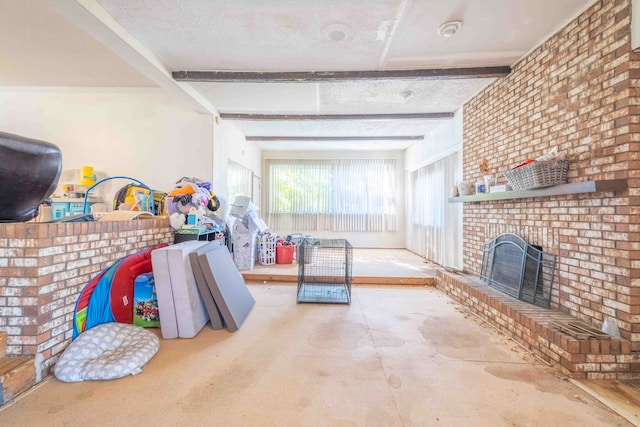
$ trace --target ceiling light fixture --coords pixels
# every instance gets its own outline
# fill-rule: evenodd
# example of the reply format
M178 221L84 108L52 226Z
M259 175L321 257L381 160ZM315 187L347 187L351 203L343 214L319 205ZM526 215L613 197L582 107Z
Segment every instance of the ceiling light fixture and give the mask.
M332 30L328 35L329 38L334 41L338 41L342 40L346 37L346 33L344 31L340 30Z
M349 41L352 37L353 33L352 29L348 25L340 23L333 23L326 26L322 29L322 33L325 39L332 42L336 42L336 43Z
M457 31L461 28L462 24L462 21L448 21L450 22L446 22L440 26L438 30L438 34L444 37L451 37L455 35Z

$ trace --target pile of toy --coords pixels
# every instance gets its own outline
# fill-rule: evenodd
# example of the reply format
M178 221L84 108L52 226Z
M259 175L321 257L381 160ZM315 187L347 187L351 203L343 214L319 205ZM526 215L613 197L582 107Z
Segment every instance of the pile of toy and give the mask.
M196 178L183 177L175 183L175 189L168 193L166 200L167 212L169 214L171 226L176 230L184 228L200 228L207 231L215 231L221 234L215 238L222 238L223 235L228 235L228 228L224 220L214 213L220 208L220 202L218 198L212 190L212 186L210 182L206 182Z

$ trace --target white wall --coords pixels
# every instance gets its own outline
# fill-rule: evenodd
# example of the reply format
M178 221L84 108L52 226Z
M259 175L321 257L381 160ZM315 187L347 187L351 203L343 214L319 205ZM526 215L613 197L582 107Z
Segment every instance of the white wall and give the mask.
M261 150L254 145L246 141L244 134L234 125L230 121L221 120L214 125L214 168L213 189L218 196L221 202L221 208L216 213L221 216L227 215L230 209L229 205L234 200L228 200L227 189L227 177L228 161L231 160L251 170L257 180L261 178L261 158L262 154Z
M105 172L108 176L123 175L137 179L157 190L170 191L178 179L184 176L197 177L206 180L213 180L213 119L211 115L194 113L160 89L150 88L37 88L5 88L0 88L0 130L50 142L55 144L62 150L63 170L79 168L84 165L93 166L95 170ZM111 191L126 185L127 181L113 181L103 184Z
M326 151L316 152L294 151L263 151L262 159L274 158L285 159L326 159L357 158L361 159L372 158L395 158L397 162L397 168L396 172L398 193L396 197L396 203L398 219L398 231L390 232L309 232L316 238L336 238L347 239L354 247L367 248L405 248L405 201L403 151L375 152L338 151L332 152ZM299 230L271 230L280 235L285 235L301 231ZM263 202L267 201L267 189L268 183L264 182L262 186ZM266 209L265 202L262 209Z
M409 173L434 162L456 151L462 152L462 128L463 124L462 117L462 109L454 114L454 118L444 123L426 134L424 140L412 144L405 152L404 158L405 164L405 170Z
M454 114L454 118L444 123L426 134L424 140L413 144L404 152L405 174L405 188L410 192L410 176L411 172L433 163L455 152L461 153L458 157L459 161L458 170L462 171L463 129L463 112L461 108ZM459 211L458 238L455 245L450 245L450 249L458 252L457 259L462 260L462 241L463 237L461 220L462 216L462 204L456 204ZM407 229L406 235L408 236L409 230L411 223L411 211L407 208L407 215L406 219ZM462 175L456 180L463 180ZM407 241L404 246L409 246ZM407 193L407 201L410 197Z

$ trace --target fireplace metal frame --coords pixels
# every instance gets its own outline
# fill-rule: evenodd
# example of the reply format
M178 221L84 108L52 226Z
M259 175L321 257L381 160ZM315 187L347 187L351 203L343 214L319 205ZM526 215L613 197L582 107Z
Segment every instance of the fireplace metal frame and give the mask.
M518 235L511 233L505 233L486 243L483 252L481 279L490 286L495 288L506 294L523 301L547 308L550 307L553 284L555 274L556 256L543 252L541 247L535 246L528 243Z

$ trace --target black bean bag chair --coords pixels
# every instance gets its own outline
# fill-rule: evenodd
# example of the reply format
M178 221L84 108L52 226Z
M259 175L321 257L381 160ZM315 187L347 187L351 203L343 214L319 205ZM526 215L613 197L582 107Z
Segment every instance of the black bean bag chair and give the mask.
M54 193L61 173L62 157L60 149L54 144L7 133L0 132L0 222L19 222L31 220L38 215L38 209L40 204Z

